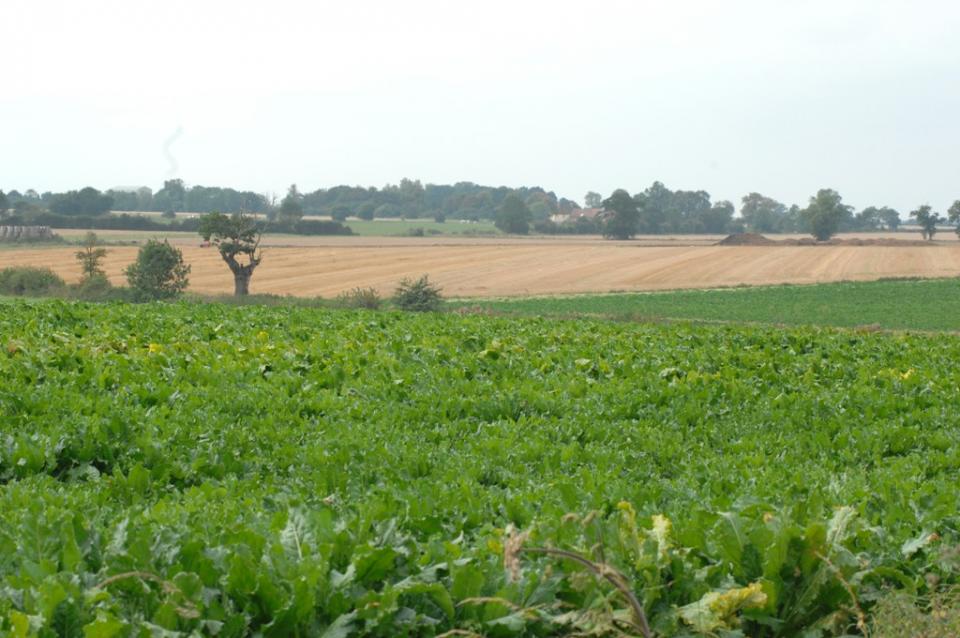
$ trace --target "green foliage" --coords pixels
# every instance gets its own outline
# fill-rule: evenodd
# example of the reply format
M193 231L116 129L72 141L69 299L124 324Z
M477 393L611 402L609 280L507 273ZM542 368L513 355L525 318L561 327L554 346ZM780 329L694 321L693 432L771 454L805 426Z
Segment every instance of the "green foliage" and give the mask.
M74 295L79 299L87 301L104 301L123 298L126 291L122 289L115 289L105 274L98 273L88 277L83 278L73 290Z
M887 230L896 231L901 223L899 212L892 208L886 206L880 207L870 206L858 213L854 221L854 228L861 230Z
M139 249L136 261L126 268L125 274L135 300L144 301L171 299L180 295L188 285L189 265L184 264L181 251L170 245L168 241L151 240Z
M826 241L839 231L842 225L852 220L852 208L842 203L842 198L836 191L829 189L821 189L815 196L811 197L807 208L801 211L801 215L810 233L819 241Z
M948 210L948 218L949 222L957 225L956 231L959 236L960 234L960 200L955 200Z
M420 312L429 312L439 310L443 301L441 288L429 281L428 275L424 275L415 280L404 278L396 289L392 300L395 306L402 310Z
M621 189L615 191L608 199L603 201L603 206L610 215L604 223L603 232L605 237L613 239L632 239L637 232L640 216L636 201L631 197L627 191Z
M46 296L62 292L66 286L65 281L50 269L25 266L14 266L0 270L0 295L31 296Z
M787 221L787 206L773 199L756 192L752 192L742 198L741 203L741 216L746 227L751 232L761 233L780 232L794 230Z
M49 203L50 212L63 215L75 215L98 216L109 212L113 205L113 198L91 187L87 187L77 191L71 191L54 196Z
M4 191L0 190L0 219L6 216L6 214L10 207L8 197L2 192Z
M528 234L532 217L531 212L523 200L518 196L511 194L506 197L497 212L495 223L496 227L504 233L515 234Z
M382 303L382 299L376 289L357 287L351 290L346 291L338 295L336 299L336 305L346 308L358 308L375 310L379 309Z
M957 507L954 486L960 465L960 340L955 336L721 326L666 326L429 314L333 312L291 307L192 305L129 306L9 300L0 324L0 635L432 636L455 630L489 636L638 635L631 605L621 589L575 560L533 549L553 548L585 557L622 575L657 636L835 636L854 633L862 611L869 623L892 588L921 597L956 584Z
M923 205L911 212L910 216L921 228L921 232L924 239L928 240L932 240L937 231L937 225L947 220L932 210L931 206L927 205Z

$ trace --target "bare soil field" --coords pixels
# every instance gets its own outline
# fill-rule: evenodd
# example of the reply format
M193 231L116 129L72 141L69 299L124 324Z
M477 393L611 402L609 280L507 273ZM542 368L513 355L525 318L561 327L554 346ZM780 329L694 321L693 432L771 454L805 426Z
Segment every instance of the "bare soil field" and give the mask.
M632 291L879 279L889 277L960 277L960 242L953 239L924 246L716 246L719 237L655 238L659 245L649 245L650 238L632 242L607 242L593 238L499 238L299 237L303 245L282 244L283 238L274 237L266 249L263 263L253 276L251 292L328 297L357 286L373 287L388 295L401 278L427 274L444 288L445 295L461 297L493 297L616 291ZM200 248L195 235L177 241L191 267L190 290L201 293L231 293L232 277L215 248ZM80 276L74 256L75 248L50 247L0 250L0 268L19 264L49 267L71 282ZM123 283L123 268L135 258L137 246L110 246L105 265L109 277L117 284ZM696 239L700 244L684 243Z

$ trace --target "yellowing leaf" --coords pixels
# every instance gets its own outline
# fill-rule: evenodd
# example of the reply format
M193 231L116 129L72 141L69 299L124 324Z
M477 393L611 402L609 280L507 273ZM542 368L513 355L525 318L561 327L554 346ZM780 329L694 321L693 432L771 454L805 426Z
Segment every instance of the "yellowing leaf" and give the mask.
M767 595L763 592L759 582L755 582L746 587L730 589L722 592L709 592L698 601L680 608L678 612L681 618L698 632L705 633L710 633L720 629L730 629L736 627L739 623L738 612L744 609L764 607L767 602Z
M653 526L650 534L657 542L658 558L665 559L671 546L670 536L672 529L672 523L667 517L658 514L652 516Z

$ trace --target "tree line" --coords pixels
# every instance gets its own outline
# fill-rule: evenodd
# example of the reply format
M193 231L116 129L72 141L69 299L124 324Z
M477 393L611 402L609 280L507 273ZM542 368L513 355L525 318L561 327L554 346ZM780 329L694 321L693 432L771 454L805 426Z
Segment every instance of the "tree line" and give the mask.
M656 181L649 189L631 196L626 190L619 189L600 203L605 212L602 233L609 238L628 239L640 234L741 232L772 233L790 232L809 233L819 240L827 240L838 232L857 231L897 230L901 224L901 213L888 206L869 206L856 213L853 207L843 203L841 195L833 189L821 189L811 197L804 208L794 205L788 208L776 200L754 192L742 197L739 217L733 217L733 203L723 201L711 204L707 192L671 191ZM946 216L939 215L928 205L923 205L910 212L910 220L919 225L924 239L932 239L941 223L959 224L956 232L960 233L960 199L950 207Z
M845 231L896 230L902 223L901 213L889 206L872 205L855 212L833 189L821 189L805 207L785 204L755 191L741 197L739 209L729 200L713 201L705 190L672 190L659 181L634 194L619 189L608 199L593 191L586 193L584 203L588 209L607 209L600 215L583 215L580 204L539 187L493 187L464 182L448 185L426 184L408 179L381 188L344 185L302 193L294 183L279 202L272 196L229 188L186 185L181 179L166 180L156 193L149 188L98 190L91 187L59 193L33 191L0 193L0 216L9 211L23 219L45 212L66 217L90 219L114 211L159 211L171 217L179 212L265 215L270 221L289 226L306 223L303 216L330 216L333 220L389 218L420 218L476 220L492 220L506 233L567 233L630 236L638 234L714 234L740 232L775 233L809 232L819 237ZM960 223L960 200L942 216L925 204L910 212L909 218L920 226L925 237L932 238L940 223ZM625 217L614 223L609 220L616 212L608 205L613 197Z

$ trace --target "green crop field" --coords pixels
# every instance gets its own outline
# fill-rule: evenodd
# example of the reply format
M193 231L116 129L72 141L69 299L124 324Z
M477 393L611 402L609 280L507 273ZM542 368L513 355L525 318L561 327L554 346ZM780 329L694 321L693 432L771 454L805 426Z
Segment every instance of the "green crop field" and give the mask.
M647 293L627 293L490 300L463 300L452 303L453 307L478 307L504 313L548 315L597 315L609 318L643 320L683 319L703 321L719 321L854 327L874 324L883 328L960 331L960 279L902 279L867 282L847 282L810 285L790 285L703 290L687 290Z
M205 305L88 305L54 301L5 301L0 319L0 634L15 636L468 636L643 635L646 621L657 636L833 636L865 632L875 603L889 587L916 595L957 581L958 474L960 450L960 339L949 335L869 334L830 329L638 324L597 321Z

